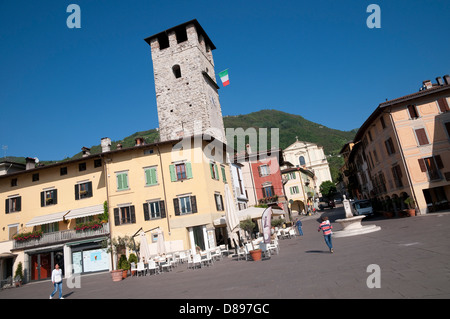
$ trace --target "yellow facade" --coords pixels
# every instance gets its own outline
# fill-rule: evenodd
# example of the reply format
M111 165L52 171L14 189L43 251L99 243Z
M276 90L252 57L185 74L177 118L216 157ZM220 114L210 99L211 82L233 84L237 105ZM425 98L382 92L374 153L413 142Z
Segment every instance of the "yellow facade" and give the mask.
M16 254L13 269L16 269L18 262L22 262L32 280L44 278L31 275L32 263L42 265L42 259L53 266L59 256L64 255L66 277L72 272L74 259L80 257L74 253L80 251L85 256L87 251L99 253L100 241L108 237L133 236L140 230L146 232L148 242L152 243L152 230L159 228L163 231L166 242L176 243L175 247L181 250L194 249L198 245L202 250L215 245L214 219L225 214L224 185L231 180L229 165L225 161L226 156L221 143L217 144L214 157L206 158L212 151L207 147L215 143L200 139L189 148L179 149L180 143L176 141L145 145L88 156L80 159L36 168L12 174L0 176L0 199L5 206L1 224L0 251ZM103 213L103 205L106 201L109 214L109 223L104 224L102 229L91 236L89 232L82 233L73 231L77 220L69 218L73 212L86 217ZM13 234L32 232L41 229L45 232L38 241L27 241L23 244L12 240ZM56 190L56 204L47 200L41 193ZM52 239L55 233L73 236L65 239ZM110 270L114 267L115 259L109 256L108 265ZM91 185L87 192L83 192L79 185ZM10 200L20 196L19 207ZM39 180L32 181L34 175L39 173ZM42 268L45 277L48 271Z

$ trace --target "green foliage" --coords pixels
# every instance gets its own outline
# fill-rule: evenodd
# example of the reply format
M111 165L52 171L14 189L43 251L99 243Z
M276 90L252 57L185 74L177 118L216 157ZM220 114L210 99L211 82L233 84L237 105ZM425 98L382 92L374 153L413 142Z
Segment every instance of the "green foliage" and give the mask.
M271 226L276 227L280 227L285 223L285 219L273 219L271 222Z
M16 270L14 277L15 278L20 277L21 280L23 280L24 274L23 276L23 271L22 262L19 262L17 267Z
M129 256L128 261L131 264L133 261L136 265L138 263L138 259L136 255L133 253L132 252Z
M331 199L336 193L337 192L336 187L334 183L330 181L324 181L320 186L320 191L324 197Z

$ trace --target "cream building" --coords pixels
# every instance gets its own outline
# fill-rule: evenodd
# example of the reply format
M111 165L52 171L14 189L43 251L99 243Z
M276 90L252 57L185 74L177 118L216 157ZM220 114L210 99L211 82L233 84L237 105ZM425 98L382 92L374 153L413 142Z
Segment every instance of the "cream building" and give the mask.
M304 168L310 170L314 173L316 180L315 191L320 197L319 188L322 182L327 181L332 181L332 179L327 159L324 153L323 147L313 143L301 141L296 140L296 141L285 149L283 151L284 160L291 163L296 167Z

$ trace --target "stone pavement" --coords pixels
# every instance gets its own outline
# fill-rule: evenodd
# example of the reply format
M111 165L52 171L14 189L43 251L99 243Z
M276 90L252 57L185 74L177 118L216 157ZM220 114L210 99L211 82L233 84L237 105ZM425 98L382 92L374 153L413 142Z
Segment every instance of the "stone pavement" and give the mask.
M309 298L330 299L370 299L375 298L394 299L450 298L450 213L436 213L425 216L385 219L376 217L367 219L363 224L375 224L382 227L380 231L363 235L333 239L334 253L329 253L321 233L317 232L319 214L312 216L302 216L304 236L291 239L280 240L280 253L262 261L255 262L228 258L215 262L213 266L195 270L187 269L187 265L180 265L171 272L143 277L130 277L120 282L112 282L109 272L81 276L80 288L68 288L66 279L63 285L63 294L66 299L117 299L121 298L142 299L217 299L221 300L234 299L271 299L275 300ZM53 287L49 281L30 283L18 288L11 288L0 291L0 299L48 299ZM332 221L344 215L343 208L323 212L330 216ZM369 284L380 283L380 288L369 288L367 283L369 277ZM376 265L380 271L374 271L368 265ZM339 230L340 226L333 222L334 230Z

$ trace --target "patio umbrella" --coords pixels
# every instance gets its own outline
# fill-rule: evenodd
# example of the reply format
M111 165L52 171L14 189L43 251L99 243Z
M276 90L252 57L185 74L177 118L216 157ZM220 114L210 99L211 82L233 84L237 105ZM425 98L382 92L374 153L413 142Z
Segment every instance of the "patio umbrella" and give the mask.
M146 262L150 257L150 251L146 236L144 232L141 232L140 235L140 250L139 254L141 259L142 262L142 260Z
M229 184L226 184L224 193L225 195L225 199L226 205L225 209L226 215L226 222L230 238L233 239L235 243L238 243L239 241L237 234L240 228L239 227L240 220L236 213L235 205L232 196L231 191L229 188Z
M157 235L158 233L157 242L157 249L159 254L164 254L166 253L164 237L163 231L159 228L158 227Z

